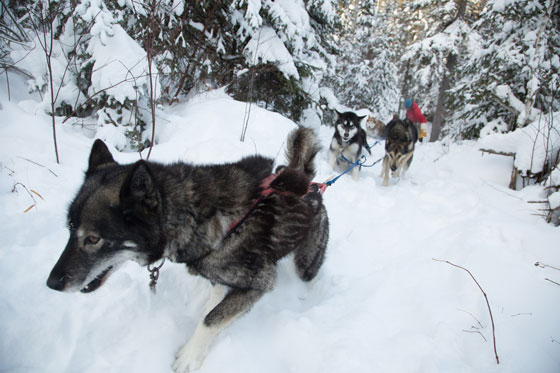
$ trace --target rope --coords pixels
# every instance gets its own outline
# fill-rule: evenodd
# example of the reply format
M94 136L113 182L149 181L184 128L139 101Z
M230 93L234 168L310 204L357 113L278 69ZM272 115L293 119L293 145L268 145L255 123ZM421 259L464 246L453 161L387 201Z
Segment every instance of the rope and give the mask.
M343 161L344 161L350 164L350 167L349 167L336 177L332 179L327 181L324 183L327 187L333 184L341 177L350 171L355 167L357 166L364 167L372 167L381 161L385 157L382 157L377 160L371 164L368 165L364 163L368 160L367 159L365 155L361 155L359 159L354 162L349 161L342 153L340 157ZM375 144L371 146L374 146L378 143Z
M335 178L325 182L324 184L328 186L332 185L333 184L341 177L360 164L361 161L362 163L366 161L366 157L363 155L357 160L353 163L348 160L341 154L342 159L351 164L351 166L349 167Z
M370 150L375 146L381 143L379 140L376 140L375 143L374 142L371 146L367 145L366 146L367 149Z

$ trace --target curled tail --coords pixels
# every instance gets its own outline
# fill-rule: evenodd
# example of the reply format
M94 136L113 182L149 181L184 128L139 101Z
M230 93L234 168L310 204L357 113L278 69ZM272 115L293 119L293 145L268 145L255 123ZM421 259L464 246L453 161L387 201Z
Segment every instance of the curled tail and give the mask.
M305 127L299 127L292 131L288 136L287 142L286 157L288 161L288 167L297 170L303 171L309 179L313 179L316 173L314 163L315 157L321 148L317 138L313 130Z

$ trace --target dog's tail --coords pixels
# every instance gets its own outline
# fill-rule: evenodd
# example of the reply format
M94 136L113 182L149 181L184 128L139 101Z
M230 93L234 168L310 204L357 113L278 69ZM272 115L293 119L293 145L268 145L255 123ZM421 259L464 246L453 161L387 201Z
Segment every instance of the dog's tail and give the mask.
M294 169L303 171L310 179L314 178L316 173L315 168L314 161L317 154L321 149L317 137L312 129L300 126L289 134L287 141L286 157L288 161L288 167Z

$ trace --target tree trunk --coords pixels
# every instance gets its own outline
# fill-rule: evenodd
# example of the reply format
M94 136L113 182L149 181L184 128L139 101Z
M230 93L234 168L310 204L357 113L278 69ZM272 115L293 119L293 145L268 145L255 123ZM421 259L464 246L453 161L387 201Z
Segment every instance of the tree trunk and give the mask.
M431 142L437 141L439 138L444 119L445 112L444 107L447 96L447 90L449 89L450 81L450 77L453 73L454 70L457 63L457 56L451 53L447 58L446 69L446 73L445 73L440 86L437 103L432 124L432 128L431 132L430 141Z
M438 95L438 98L435 111L430 138L430 142L438 141L444 121L445 112L444 108L447 97L447 90L449 89L451 77L453 75L457 62L458 56L454 54L451 54L447 56L446 71L442 79ZM457 17L456 20L463 20L466 10L467 0L459 0L458 5Z

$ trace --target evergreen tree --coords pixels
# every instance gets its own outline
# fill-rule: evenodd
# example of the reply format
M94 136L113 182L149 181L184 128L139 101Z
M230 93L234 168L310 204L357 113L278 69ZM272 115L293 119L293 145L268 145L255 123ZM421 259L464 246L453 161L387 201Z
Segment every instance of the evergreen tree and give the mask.
M343 17L345 30L340 41L341 46L335 75L330 78L331 84L335 89L336 94L345 106L356 109L368 108L377 118L387 121L391 118L392 114L396 112L398 100L397 70L394 64L395 56L394 51L391 47L392 41L389 35L385 34L386 26L383 19L376 14L376 2L371 0L356 1Z
M405 7L404 13L411 15L411 20L402 22L403 26L409 24L407 37L408 41L417 40L407 47L400 60L403 98L411 98L418 102L424 113L431 118L436 110L441 84L447 72L447 64L450 56L458 56L468 29L462 18L458 19L458 1L448 0L430 0L419 2L413 2Z
M485 132L494 131L509 131L524 125L539 113L548 113L560 110L560 104L558 95L560 63L558 57L560 53L560 4L554 0L519 0L506 3L490 0L487 5L478 22L473 25L477 43L471 43L469 57L460 66L458 83L453 90L453 105L458 110L453 114L456 131L467 137L478 137L482 128L486 127Z
M301 118L305 110L316 105L320 99L319 89L322 78L332 67L334 63L329 42L323 35L334 27L335 15L335 8L332 0L317 0L285 2L255 1L240 0L233 2L231 8L230 19L236 31L236 35L245 58L240 67L249 69L241 71L228 87L228 91L238 99L246 101L254 101L270 109L278 111L296 121Z

